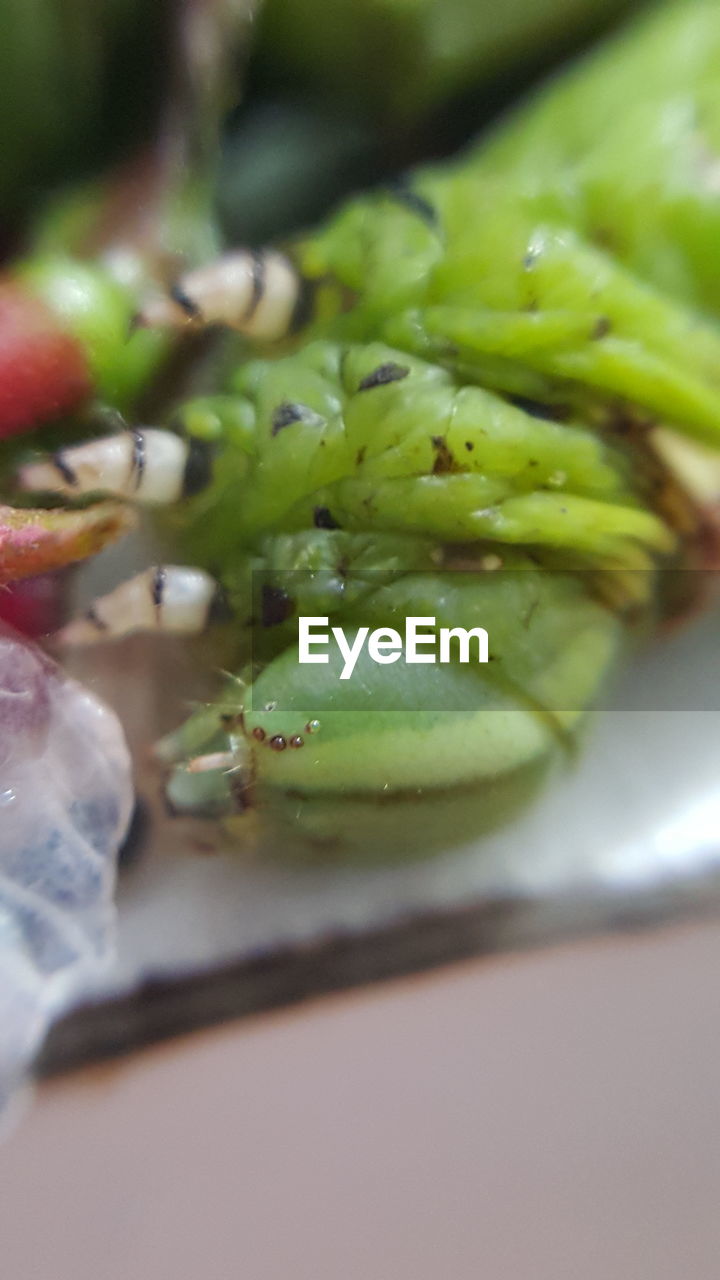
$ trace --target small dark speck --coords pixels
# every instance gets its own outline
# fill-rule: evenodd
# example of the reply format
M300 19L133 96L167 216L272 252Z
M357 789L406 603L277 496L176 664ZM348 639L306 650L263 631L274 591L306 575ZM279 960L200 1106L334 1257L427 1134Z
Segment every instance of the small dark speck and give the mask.
M314 524L316 528L330 530L334 530L340 527L327 507L318 506L314 508Z
M594 326L592 333L592 337L595 341L603 338L611 331L611 320L606 316L599 317Z
M358 385L358 391L364 391L404 379L410 372L409 368L397 364L392 361L379 366L363 378Z
M474 449L474 443L471 441L465 441L465 448L468 452L472 452Z
M355 461L357 467L361 466L364 461L367 447L363 444L358 450Z
M534 266L540 255L540 251L537 249L530 249L524 254L522 261L522 265L525 270L531 270Z
M434 436L430 438L435 452L435 459L433 467L433 475L441 475L455 472L459 469L453 454L443 436Z
M285 401L276 407L273 413L272 420L271 434L273 437L285 428L305 418L307 414L307 410L303 405L291 402Z

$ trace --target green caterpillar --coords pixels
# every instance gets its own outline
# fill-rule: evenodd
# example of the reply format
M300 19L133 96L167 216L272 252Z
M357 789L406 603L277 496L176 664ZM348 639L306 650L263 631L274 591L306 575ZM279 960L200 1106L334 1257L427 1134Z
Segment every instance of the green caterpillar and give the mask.
M466 836L513 810L555 759L570 751L579 726L628 640L664 609L663 566L687 562L701 517L660 457L655 425L661 422L714 447L720 438L720 334L711 315L720 301L704 266L720 206L708 177L707 151L720 136L720 15L713 4L665 6L457 165L411 175L406 184L353 201L320 230L281 250L235 254L181 279L171 297L150 298L139 319L147 325L229 324L264 348L263 359L249 359L245 340L236 339L219 393L177 407L170 431L137 430L63 452L23 470L25 488L99 492L160 504L184 497L168 520L194 569L157 567L102 599L67 631L67 640L97 640L139 627L197 631L211 615L217 579L233 612L238 678L158 749L174 770L168 792L177 809L225 814L241 830L259 819L271 845L298 831L326 850L432 846ZM438 628L487 629L490 662L379 666L363 649L350 681L341 681L341 659L306 667L298 662L298 619L317 616L343 627L350 644L364 628L400 630L408 617L433 618ZM614 159L605 98L610 85L624 118L633 120L632 155ZM654 191L653 253L647 253L629 209L643 183ZM687 145L698 129L695 98L704 105L701 164L687 167ZM669 148L657 120L680 110L686 111Z

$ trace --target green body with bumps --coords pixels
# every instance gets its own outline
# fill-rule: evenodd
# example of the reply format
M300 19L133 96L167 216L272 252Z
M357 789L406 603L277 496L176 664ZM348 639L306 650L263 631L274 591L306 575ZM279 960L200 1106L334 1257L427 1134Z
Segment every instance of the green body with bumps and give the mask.
M669 6L597 54L455 165L413 173L403 187L358 198L288 250L314 291L313 319L288 352L249 361L241 350L221 394L185 405L177 417L185 431L213 443L214 484L185 507L177 527L190 556L215 569L242 621L238 661L242 674L216 706L199 714L160 748L177 765L169 791L183 808L200 792L209 809L259 807L271 842L292 825L332 851L408 844L418 848L465 837L509 806L492 798L526 795L525 782L567 751L640 616L647 626L658 606L658 568L680 553L686 529L663 508L647 428L658 421L714 446L720 439L720 282L710 246L717 241L720 201L707 173L720 115L720 13L700 2ZM323 615L346 628L398 627L408 615L433 615L440 625L488 628L492 661L486 666L380 667L363 659L345 685L335 665L302 667L297 656L297 614ZM238 767L204 776L187 772L187 757L230 747ZM639 205L653 196L648 240ZM614 132L612 100L625 123Z

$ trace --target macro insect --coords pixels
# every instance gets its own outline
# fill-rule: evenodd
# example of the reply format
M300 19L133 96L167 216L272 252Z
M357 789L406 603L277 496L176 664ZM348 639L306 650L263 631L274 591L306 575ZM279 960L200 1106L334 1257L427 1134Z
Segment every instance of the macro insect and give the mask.
M688 477L698 458L677 440L687 435L715 449L720 441L720 282L715 254L720 211L716 155L720 146L720 16L713 4L665 5L575 70L459 162L410 174L406 181L349 202L318 231L267 251L238 251L179 276L172 290L145 298L134 321L139 341L151 329L194 334L219 325L238 335L227 343L217 392L175 404L165 426L136 426L26 462L18 473L23 490L86 500L89 495L158 507L189 564L155 566L104 596L62 633L65 643L96 642L138 629L199 633L223 605L237 640L237 671L218 697L157 748L173 771L167 791L175 809L225 815L240 832L260 812L272 839L291 828L330 848L366 844L371 822L379 844L457 839L516 804L552 760L571 751L577 731L622 650L666 610L664 567L699 564L709 520ZM410 671L358 661L357 678L342 686L335 665L301 667L296 659L299 615L328 616L354 635L361 626L393 628L410 616L431 616L443 627L484 625L490 636L490 664L472 668L455 663ZM617 111L625 123L619 141L612 122Z

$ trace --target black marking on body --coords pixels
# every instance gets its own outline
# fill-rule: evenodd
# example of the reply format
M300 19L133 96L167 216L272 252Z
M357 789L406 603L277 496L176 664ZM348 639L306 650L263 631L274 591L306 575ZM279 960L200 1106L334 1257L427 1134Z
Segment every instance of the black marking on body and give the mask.
M72 487L76 487L78 483L78 479L73 469L65 459L63 450L59 450L52 455L52 463L62 478L64 482Z
M206 621L207 625L222 624L226 624L234 619L235 614L227 594L221 586L217 585L210 602L208 609Z
M432 475L440 475L454 473L461 470L457 463L452 451L450 450L444 437L440 436L432 436L431 441L435 454Z
M308 280L298 273L296 277L297 281L297 294L291 315L288 328L289 333L293 334L299 331L309 324L313 316L317 286L316 282Z
M108 629L108 625L98 613L95 607L93 605L85 611L84 617L86 621L92 625L98 632L106 632Z
M134 485L136 492L140 489L145 471L146 465L146 440L142 430L136 428L131 431L132 439L131 476L134 477Z
M412 187L406 178L401 177L387 186L387 194L393 199L407 209L418 216L429 226L434 229L438 228L439 220L437 211L429 201Z
M549 405L521 395L509 395L508 399L511 404L525 412L530 416L538 419L555 422L564 422L569 416L569 410L563 405Z
M295 402L283 401L275 409L272 416L271 436L275 436L283 429L307 417L308 412L306 407Z
M208 442L191 437L188 442L188 452L184 469L182 485L182 493L184 497L191 497L205 489L211 483L213 471L213 458L214 450Z
M331 514L329 508L322 506L316 506L314 509L314 514L313 518L315 527L319 529L335 530L341 527Z
M366 391L401 380L408 376L410 372L409 368L393 362L388 362L379 366L364 377L358 385L358 392Z
M172 299L181 309L184 312L188 319L197 321L202 318L202 310L195 300L187 293L180 282L177 281L171 285L169 292Z
M293 614L295 606L291 597L281 588L264 583L261 590L261 625L266 628L282 624Z
M164 595L166 584L166 569L162 566L157 566L154 571L151 587L151 596L153 605L159 618L162 608Z
M257 309L263 297L265 291L266 269L265 257L263 251L259 250L249 250L251 285L251 295L247 306L241 317L243 323L251 320Z

